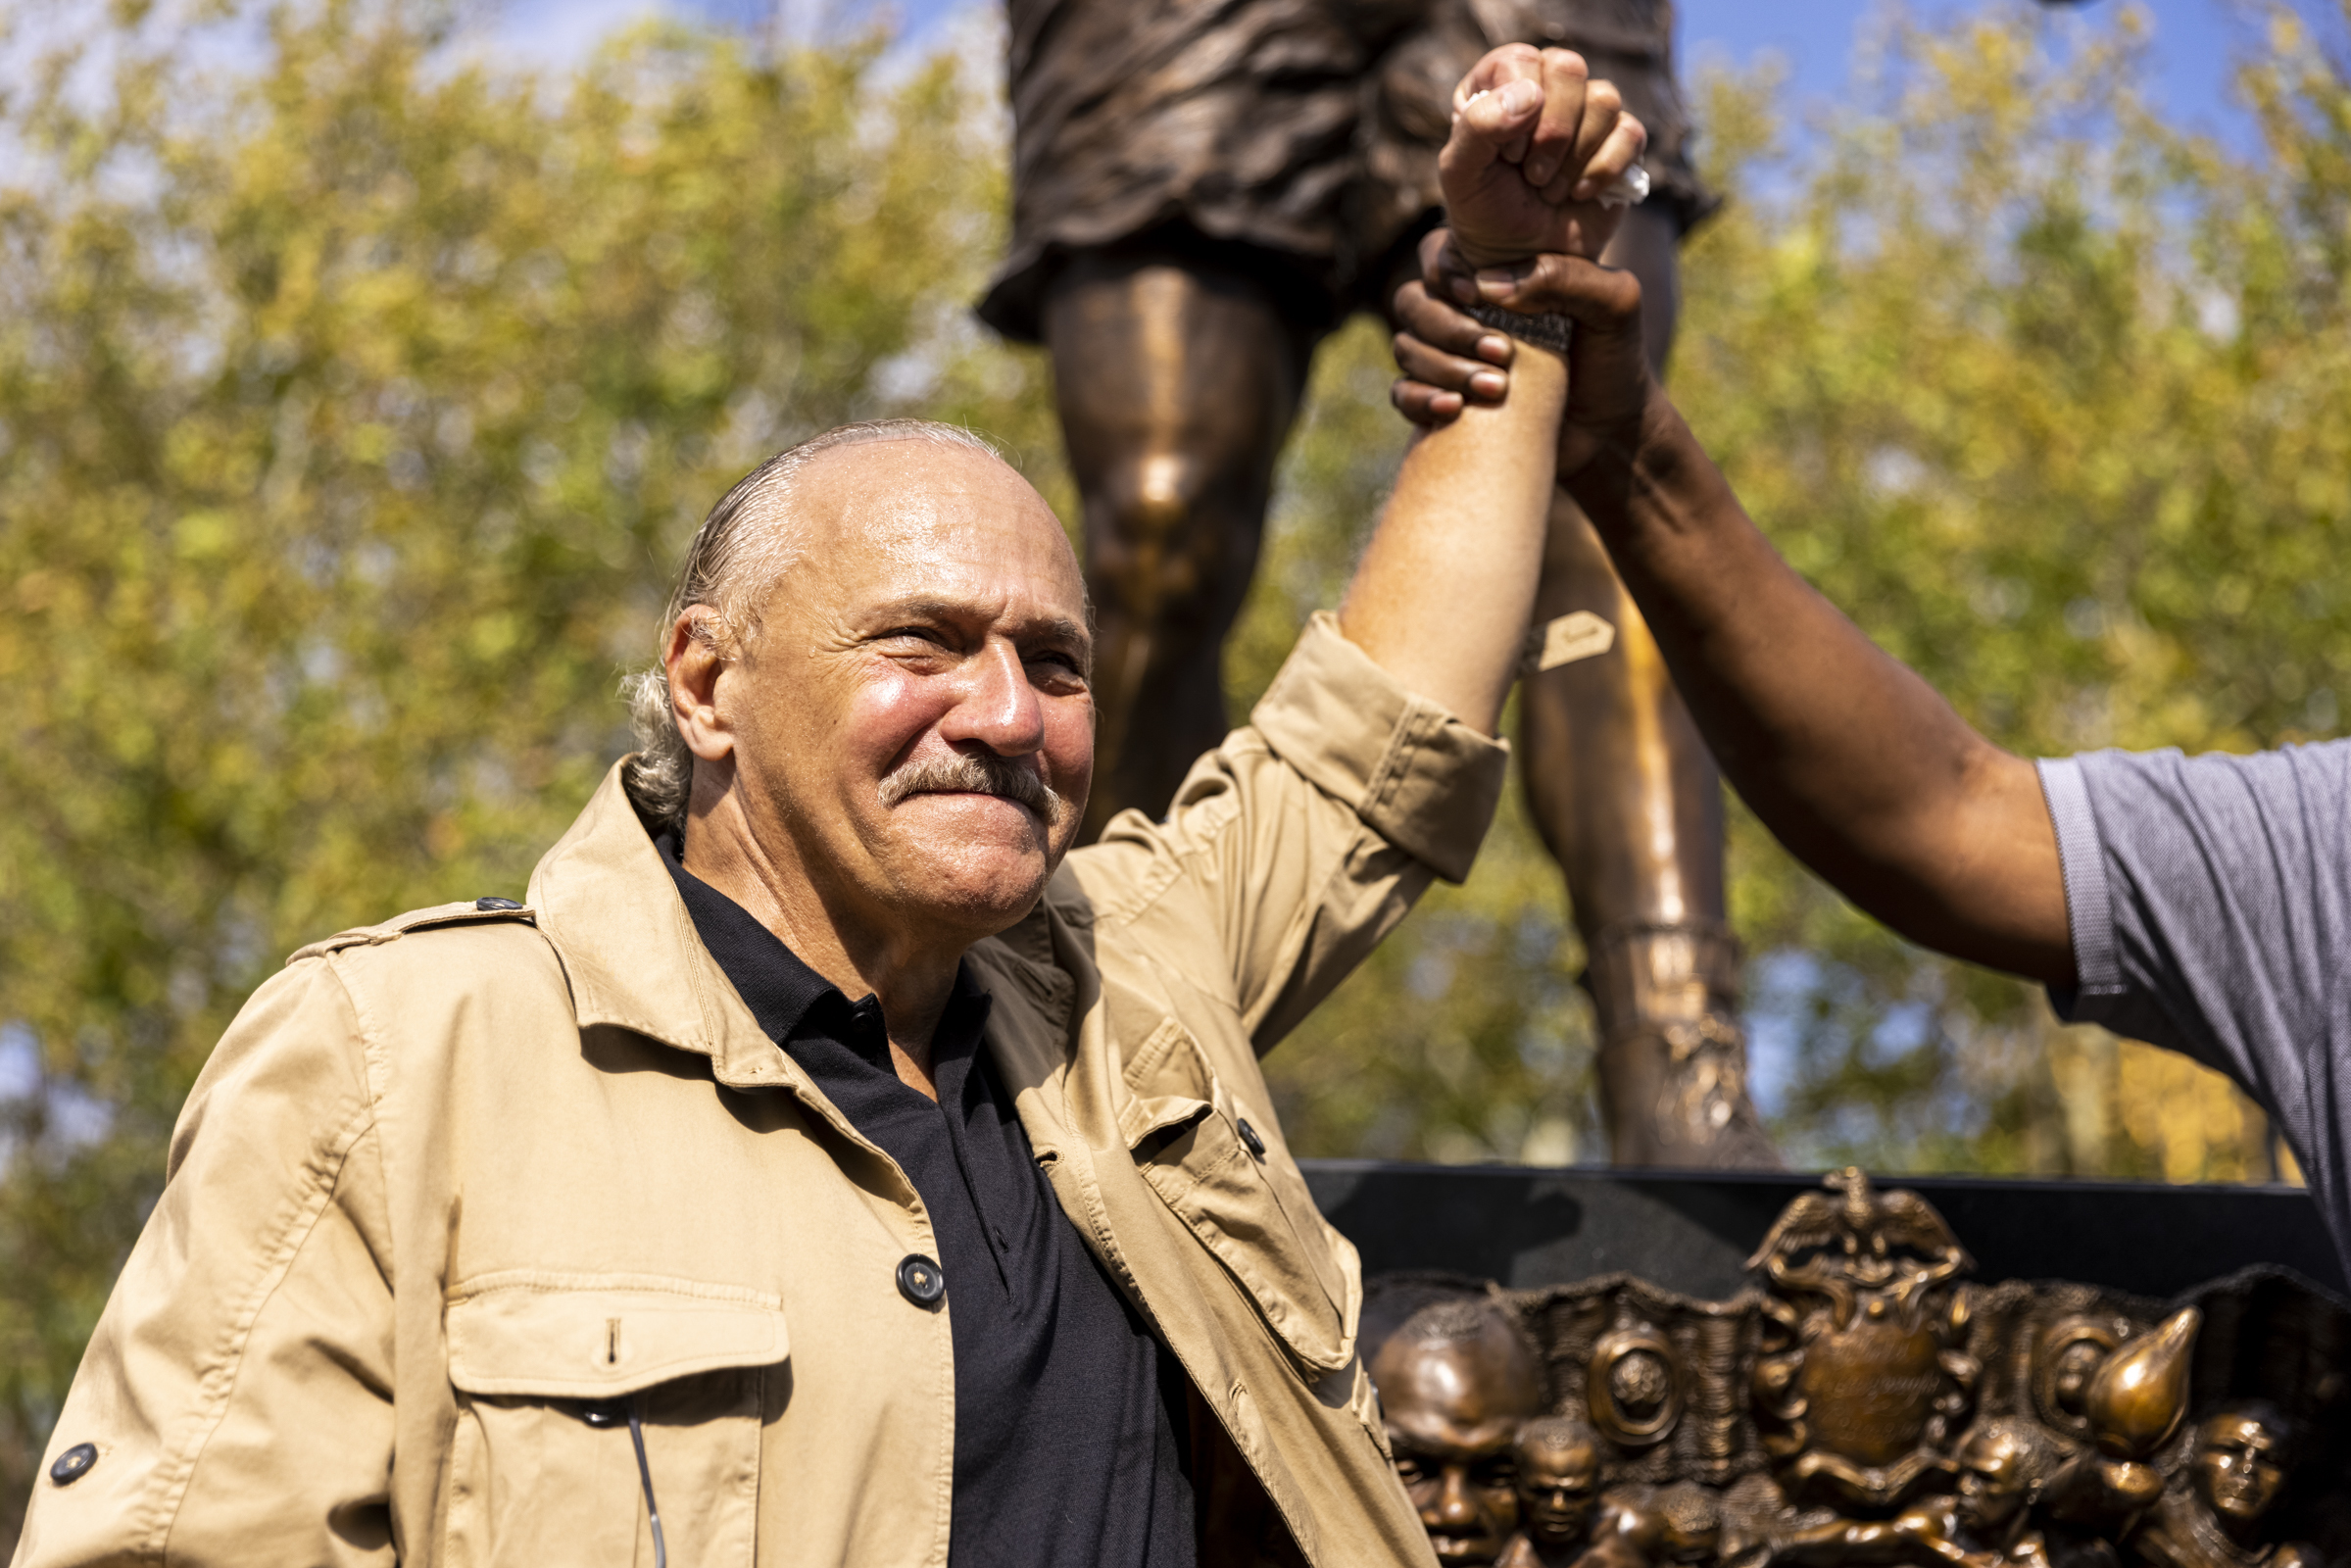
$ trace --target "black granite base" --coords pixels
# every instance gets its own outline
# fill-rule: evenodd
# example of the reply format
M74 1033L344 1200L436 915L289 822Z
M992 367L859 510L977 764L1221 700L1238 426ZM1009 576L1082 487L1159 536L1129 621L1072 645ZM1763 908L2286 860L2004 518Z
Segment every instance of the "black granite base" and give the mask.
M1527 1289L1623 1271L1691 1297L1727 1298L1747 1283L1741 1265L1789 1200L1820 1187L1818 1174L1626 1172L1603 1169L1426 1165L1355 1160L1305 1160L1305 1176L1322 1212L1359 1249L1366 1277L1397 1270L1446 1270ZM1885 1175L1880 1185L1913 1189L1936 1207L1977 1260L1976 1280L2067 1279L2161 1298L2252 1265L2283 1266L2339 1295L2347 1282L2309 1194L2292 1188Z

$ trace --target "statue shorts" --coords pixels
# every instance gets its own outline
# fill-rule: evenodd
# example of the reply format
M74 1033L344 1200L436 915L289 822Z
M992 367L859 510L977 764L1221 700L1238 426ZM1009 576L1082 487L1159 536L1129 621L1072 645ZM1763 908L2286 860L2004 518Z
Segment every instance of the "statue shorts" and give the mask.
M1576 49L1620 89L1650 134L1646 163L1658 202L1686 228L1713 207L1689 159L1690 122L1672 73L1672 0L1009 0L1009 81L1015 127L1013 232L1008 256L980 308L982 318L1010 338L1038 340L1041 297L1060 257L1144 240L1162 250L1250 251L1249 270L1272 277L1286 315L1309 332L1325 331L1357 308L1377 308L1406 251L1435 220L1440 201L1435 159L1448 129L1452 86L1487 49L1512 40Z

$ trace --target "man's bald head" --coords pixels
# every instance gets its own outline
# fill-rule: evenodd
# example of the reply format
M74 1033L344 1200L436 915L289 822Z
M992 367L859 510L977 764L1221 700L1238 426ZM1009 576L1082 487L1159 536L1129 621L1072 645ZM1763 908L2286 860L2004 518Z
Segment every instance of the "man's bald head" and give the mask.
M903 417L843 425L774 455L738 481L709 512L691 543L660 625L664 640L679 615L700 605L711 612L695 618L695 635L731 659L749 651L779 583L822 536L824 522L840 523L839 508L825 506L815 472L829 455L889 443L908 443L1001 464L1004 458L992 442L961 426ZM629 791L646 813L664 825L682 819L691 794L692 760L677 732L664 672L660 666L631 676L622 684L642 755L628 772Z
M908 442L980 455L1001 463L1002 455L990 441L963 427L913 418L859 422L838 427L773 456L735 484L711 509L691 544L663 622L664 631L675 615L697 603L713 607L725 623L713 631L742 640L752 636L773 589L808 546L810 519L793 505L806 473L827 454L880 443Z

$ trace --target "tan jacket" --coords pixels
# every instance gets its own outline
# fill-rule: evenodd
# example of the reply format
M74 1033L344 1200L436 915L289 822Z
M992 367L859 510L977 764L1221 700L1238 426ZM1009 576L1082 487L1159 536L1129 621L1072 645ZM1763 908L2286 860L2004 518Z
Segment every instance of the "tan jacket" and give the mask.
M653 1558L629 1430L583 1421L579 1401L643 1393L644 1439L671 1564L942 1565L948 1558L955 1409L949 1313L913 1305L895 1281L903 1257L939 1252L915 1190L760 1029L707 952L614 772L538 867L521 911L450 905L307 947L255 994L207 1065L174 1131L167 1187L108 1304L55 1431L17 1561L27 1568L105 1563L650 1565ZM1431 1561L1423 1532L1391 1471L1353 1339L1361 1287L1354 1250L1319 1217L1283 1143L1257 1061L1397 920L1433 875L1464 876L1500 790L1502 747L1401 690L1324 619L1311 628L1247 727L1197 765L1165 823L1122 815L1102 844L1072 854L1034 914L969 956L994 1004L987 1043L1064 1211L1192 1376L1206 1564L1290 1555L1280 1526L1317 1568ZM98 1457L68 1485L48 1468L82 1443Z

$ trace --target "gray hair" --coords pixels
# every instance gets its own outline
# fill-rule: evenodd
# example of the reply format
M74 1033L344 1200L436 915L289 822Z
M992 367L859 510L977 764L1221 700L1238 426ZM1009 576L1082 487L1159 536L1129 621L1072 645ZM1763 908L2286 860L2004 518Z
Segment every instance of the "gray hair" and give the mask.
M898 418L845 424L772 456L736 483L710 511L691 542L661 623L655 664L625 676L619 685L640 750L623 767L623 784L649 829L682 835L692 786L693 759L676 727L663 659L676 618L696 606L709 609L692 623L691 635L729 660L746 656L776 586L803 554L804 532L788 506L797 478L811 462L830 450L877 442L915 441L975 452L1003 461L997 446L964 427L919 419Z

